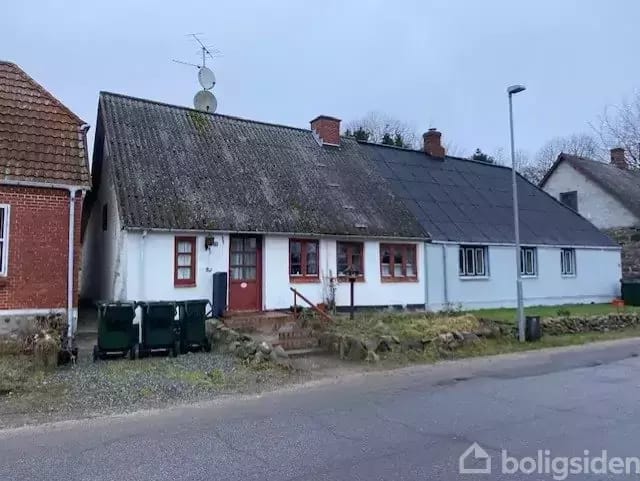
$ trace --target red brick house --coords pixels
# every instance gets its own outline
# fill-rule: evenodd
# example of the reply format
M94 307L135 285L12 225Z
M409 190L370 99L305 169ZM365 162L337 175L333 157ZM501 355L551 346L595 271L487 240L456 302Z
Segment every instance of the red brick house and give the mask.
M34 316L56 312L65 313L69 321L69 334L74 332L77 315L78 274L81 256L80 232L83 198L90 185L86 141L86 134L89 126L16 65L12 63L0 61L0 335L16 330L24 320Z

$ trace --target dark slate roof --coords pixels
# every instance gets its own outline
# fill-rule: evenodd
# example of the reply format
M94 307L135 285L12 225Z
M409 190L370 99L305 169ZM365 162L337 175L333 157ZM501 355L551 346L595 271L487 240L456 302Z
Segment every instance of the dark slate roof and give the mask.
M514 243L514 238L511 168L447 156L443 159L433 158L423 152L369 144L361 144L367 156L391 185L394 191L406 204L433 240L444 241L490 243ZM521 242L528 244L591 246L617 246L614 242L589 222L523 178L518 176Z
M11 62L0 61L0 179L60 184L89 187L89 172L85 146L86 130L82 127L85 123L19 67Z
M599 162L591 159L562 153L540 183L541 187L545 185L546 182L561 162L566 162L576 170L595 183L617 200L630 211L640 218L640 172L633 170L624 170L608 163Z
M319 145L310 130L306 130L257 122L103 92L100 96L94 165L100 169L101 162L111 162L123 227L244 232L302 233L415 238L427 238L427 234L377 171L372 169L362 147L354 139L343 139L339 148ZM102 137L107 150L102 153Z

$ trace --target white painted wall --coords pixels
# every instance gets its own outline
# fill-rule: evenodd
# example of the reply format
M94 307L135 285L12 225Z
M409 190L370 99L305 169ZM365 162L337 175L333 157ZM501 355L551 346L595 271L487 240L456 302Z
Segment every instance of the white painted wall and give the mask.
M80 286L81 297L96 300L124 299L126 275L123 271L126 264L126 258L127 250L125 249L127 232L122 230L120 221L116 196L109 162L104 162L101 183L97 198L93 206L86 229L83 246L81 281ZM108 207L108 223L106 232L102 230L102 209L105 202Z
M265 277L263 296L264 310L289 308L293 303L293 294L289 287L294 287L312 302L317 303L324 302L328 299L329 289L329 278L336 275L337 265L337 238L321 238L319 243L320 253L320 283L289 283L289 238L285 236L264 236L263 273ZM379 248L380 240L349 239L349 241L364 241L365 282L355 282L354 295L356 305L365 306L380 306L424 304L424 267L422 243L416 243L418 282L394 283L385 283L380 280ZM339 284L336 293L336 305L341 306L348 306L350 301L350 287L348 282Z
M544 185L543 190L559 200L562 192L577 191L578 203L578 212L597 227L603 229L634 226L638 224L638 219L617 200L566 162L561 162Z
M608 302L620 294L619 280L621 276L620 249L598 249L576 248L576 277L562 277L560 269L560 247L537 247L538 275L532 278L523 278L523 293L526 305L551 305L577 303ZM435 311L445 308L443 269L443 245L446 252L446 267L448 302L456 308L459 304L466 309L501 307L512 307L516 305L515 268L515 247L503 246L488 246L489 269L490 275L484 279L462 278L458 275L458 245L448 244L427 244L428 286L428 308Z
M227 272L229 259L229 236L220 234L214 236L216 245L207 250L205 246L205 234L196 235L196 285L192 287L175 287L174 282L174 265L175 237L181 235L188 236L192 234L149 232L145 235L138 231L129 231L127 238L127 270L126 295L127 299L139 301L203 299L212 300L213 281L212 276L214 272L222 271Z

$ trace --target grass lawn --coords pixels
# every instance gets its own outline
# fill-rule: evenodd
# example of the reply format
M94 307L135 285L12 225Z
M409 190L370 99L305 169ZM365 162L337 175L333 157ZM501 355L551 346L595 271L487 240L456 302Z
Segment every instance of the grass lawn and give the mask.
M525 307L525 315L535 315L543 317L555 317L559 315L559 311L564 315L568 313L572 316L584 316L599 315L618 312L619 310L625 312L640 312L640 307L632 306L626 306L622 308L617 308L609 304L566 304L568 305L540 306ZM484 318L499 321L515 321L516 315L516 308L496 308L494 309L482 309L468 312L479 318Z

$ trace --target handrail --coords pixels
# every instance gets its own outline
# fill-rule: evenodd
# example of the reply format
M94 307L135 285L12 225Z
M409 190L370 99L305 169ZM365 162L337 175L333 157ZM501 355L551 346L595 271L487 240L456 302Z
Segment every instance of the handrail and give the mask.
M325 312L319 308L315 304L310 301L298 291L294 288L290 286L290 290L294 293L294 315L297 319L297 295L310 306L313 310L319 314L326 320L333 323L334 319Z

